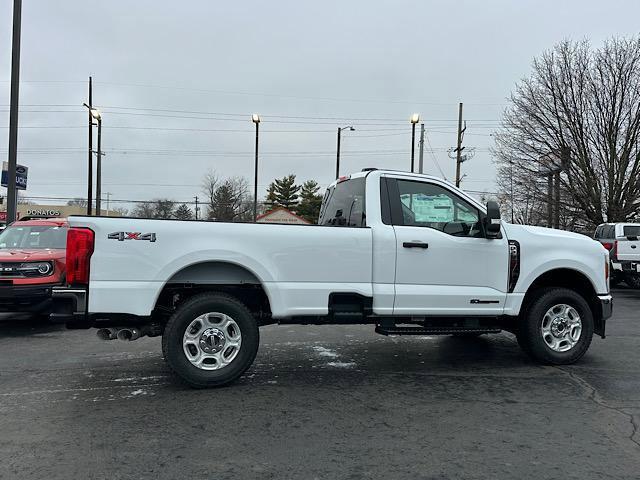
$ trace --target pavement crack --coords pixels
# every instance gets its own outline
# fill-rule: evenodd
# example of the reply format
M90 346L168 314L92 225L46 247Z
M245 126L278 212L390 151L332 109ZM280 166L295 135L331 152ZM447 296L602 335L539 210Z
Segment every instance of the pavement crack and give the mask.
M636 420L634 415L626 412L621 408L610 405L608 402L601 397L596 387L593 386L581 377L574 373L557 366L551 366L551 368L561 372L567 376L587 393L587 399L601 407L615 412L627 418L631 426L631 433L627 438L639 448L640 448L640 439L636 438L639 428L638 422Z

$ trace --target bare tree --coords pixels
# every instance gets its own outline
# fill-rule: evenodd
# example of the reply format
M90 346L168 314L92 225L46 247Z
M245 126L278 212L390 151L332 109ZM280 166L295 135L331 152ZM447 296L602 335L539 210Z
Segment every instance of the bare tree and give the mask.
M216 173L212 169L203 177L202 184L202 192L206 195L207 202L210 208L213 203L215 194L218 187L220 183L220 179Z
M624 221L640 214L640 38L608 40L600 49L594 50L587 41L577 42L564 41L533 61L533 73L517 85L504 114L502 129L495 134L496 144L495 151L498 167L498 182L502 193L512 199L518 215L532 223L541 223L546 207L546 182L543 176L552 168L558 167L562 149L570 149L570 160L561 175L561 223L567 228L586 228L605 221Z
M139 218L155 218L155 207L153 202L146 202L137 204L132 211L132 216Z

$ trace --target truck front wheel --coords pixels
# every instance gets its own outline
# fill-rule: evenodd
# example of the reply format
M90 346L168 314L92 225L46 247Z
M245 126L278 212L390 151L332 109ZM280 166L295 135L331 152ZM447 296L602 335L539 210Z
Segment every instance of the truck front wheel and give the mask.
M518 342L526 353L536 360L546 364L561 365L574 363L582 357L589 347L592 339L594 325L592 313L589 306L583 297L575 291L564 288L547 288L536 293L536 297L521 314L518 336Z
M233 382L247 370L255 358L259 344L259 332L257 323L249 310L237 299L223 293L203 293L195 296L185 301L175 312L166 324L162 340L165 359L173 371L189 385L196 388L217 387Z

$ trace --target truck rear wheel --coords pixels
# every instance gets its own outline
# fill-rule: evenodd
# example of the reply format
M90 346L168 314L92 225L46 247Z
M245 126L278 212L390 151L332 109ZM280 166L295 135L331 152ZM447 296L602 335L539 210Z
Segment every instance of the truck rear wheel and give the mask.
M222 386L236 380L247 370L254 360L259 346L259 329L256 321L246 306L232 296L222 293L205 293L193 297L185 301L170 318L165 328L162 341L165 359L173 371L183 380L192 387L201 388Z
M534 359L545 364L561 365L574 363L582 357L589 347L592 339L594 325L592 313L589 306L583 297L575 291L564 288L550 288L539 291L537 297L528 306L526 311L522 312L520 328L518 332L518 342L524 351Z

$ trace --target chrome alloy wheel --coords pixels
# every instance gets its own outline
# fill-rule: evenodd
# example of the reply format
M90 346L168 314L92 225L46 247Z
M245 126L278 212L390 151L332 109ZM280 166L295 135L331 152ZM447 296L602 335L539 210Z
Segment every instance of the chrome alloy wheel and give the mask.
M543 317L541 328L541 333L546 345L554 351L559 352L566 352L572 349L578 342L580 338L582 330L582 323L579 315L575 308L566 304L559 304L550 308Z
M227 366L235 359L241 347L242 337L239 326L234 319L225 314L217 312L210 312L199 316L192 321L186 329L183 338L183 350L188 360L199 369L208 370L218 370Z

